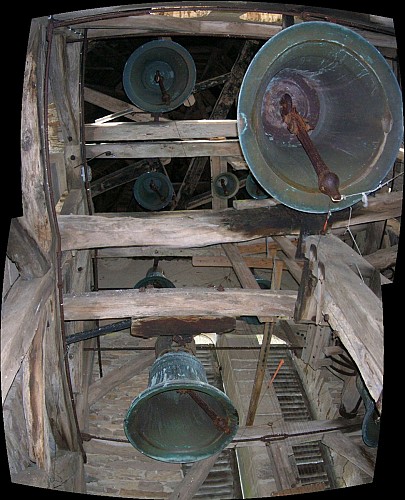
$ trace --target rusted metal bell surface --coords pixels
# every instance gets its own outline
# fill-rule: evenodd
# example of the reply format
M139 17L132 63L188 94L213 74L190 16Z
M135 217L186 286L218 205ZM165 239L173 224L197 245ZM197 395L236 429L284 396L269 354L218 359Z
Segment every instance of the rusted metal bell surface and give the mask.
M304 212L321 213L343 209L361 200L362 194L375 190L390 171L396 159L403 136L402 96L396 77L381 54L366 40L350 29L332 23L312 21L296 24L281 31L264 44L253 59L246 73L239 93L237 113L239 138L243 154L253 176L264 190L283 204ZM289 130L281 112L281 103L286 94L291 97L292 105L308 127L308 136L325 164L339 179L342 199L336 203L319 190L317 173L297 136Z
M167 40L154 40L143 45L134 51L128 59L125 65L123 75L123 85L126 93L131 102L144 111L155 113L164 113L177 108L190 96L195 86L196 74L195 64L189 52L178 43Z
M159 172L146 172L138 177L133 188L133 193L136 200L143 208L152 211L157 211L163 209L172 201L174 190L169 178L165 175Z
M124 423L124 429L129 442L140 452L154 459L165 462L180 463L195 462L214 455L226 447L232 440L237 431L239 421L238 414L232 403L224 393L208 383L203 364L194 356L187 352L177 351L164 354L156 359L150 370L148 388L134 399L127 413Z

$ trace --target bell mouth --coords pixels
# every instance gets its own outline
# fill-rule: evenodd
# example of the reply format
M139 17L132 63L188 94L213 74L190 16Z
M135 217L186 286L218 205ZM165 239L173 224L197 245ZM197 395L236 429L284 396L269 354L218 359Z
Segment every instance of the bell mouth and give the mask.
M402 97L396 77L382 55L365 39L350 29L331 23L315 21L296 24L281 31L264 44L253 59L244 77L238 98L237 119L239 139L244 158L260 187L272 197L291 208L310 213L323 213L344 209L361 200L361 194L375 190L391 169L401 144L403 132ZM298 112L310 124L308 135L327 166L340 180L341 198L327 196L319 191L317 176L309 158L296 137L289 132L280 113L280 99L286 93L290 94Z

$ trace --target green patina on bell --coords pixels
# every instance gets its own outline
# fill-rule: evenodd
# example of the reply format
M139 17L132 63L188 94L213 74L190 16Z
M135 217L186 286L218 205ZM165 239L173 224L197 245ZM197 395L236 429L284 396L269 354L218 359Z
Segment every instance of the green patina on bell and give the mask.
M231 442L237 431L239 420L237 411L226 394L208 383L204 368L200 361L190 353L182 351L173 351L164 354L155 361L150 370L148 388L133 400L124 421L124 429L129 442L140 452L154 459L165 462L181 463L194 462L207 458L221 451Z

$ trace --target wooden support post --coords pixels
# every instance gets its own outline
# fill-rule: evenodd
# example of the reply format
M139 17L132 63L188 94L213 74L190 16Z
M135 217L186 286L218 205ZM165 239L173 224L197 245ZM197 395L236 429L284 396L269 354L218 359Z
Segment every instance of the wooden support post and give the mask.
M227 171L227 163L223 158L215 156L210 156L211 178L211 184L212 206L212 210L218 210L223 209L228 207L228 199L224 198L221 198L217 196L214 189L214 185L213 181L218 175Z
M182 482L177 486L167 500L188 500L194 497L195 494L203 483L214 465L220 454L219 452L206 459L194 463Z

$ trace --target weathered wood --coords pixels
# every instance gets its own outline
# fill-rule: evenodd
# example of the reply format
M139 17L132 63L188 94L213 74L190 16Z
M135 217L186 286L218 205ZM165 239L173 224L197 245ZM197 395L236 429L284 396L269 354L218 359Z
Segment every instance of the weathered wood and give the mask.
M325 434L322 439L322 443L339 455L344 457L355 465L372 478L374 476L375 464L375 459L373 459L372 455L367 452L366 446L356 446L355 442L343 433L339 431L332 434Z
M219 197L215 191L215 186L214 179L219 175L223 173L227 172L227 164L224 158L217 156L211 156L210 159L211 184L212 208L214 210L218 210L223 209L228 207L228 199Z
M88 392L88 403L90 407L92 405L106 394L121 383L131 378L135 375L140 373L152 365L155 358L154 352L148 352L134 359L132 359L123 365L111 371L90 385Z
M383 385L383 367L384 349L383 316L382 301L364 284L356 269L369 266L367 262L349 246L333 235L326 235L322 237L309 236L306 243L308 251L312 243L317 246L317 258L325 263L324 299L321 305L323 314L328 314L328 322L335 331L346 348L359 370L372 398L376 401L380 398Z
M299 475L297 467L293 460L294 456L288 442L284 441L275 441L267 444L266 446L272 470L274 474L277 490L281 491L294 488L299 480Z
M41 135L42 131L39 111L43 105L43 83L45 79L44 71L45 71L44 57L46 42L46 30L43 22L33 21L33 28L30 33L27 50L24 79L22 93L22 107L23 111L21 122L21 179L23 214L26 221L26 226L30 228L30 233L44 255L49 255L52 241L52 237L47 206L46 194L44 188L44 164Z
M133 105L95 90L88 87L84 87L84 100L90 103L112 112L121 112L130 108L131 108L133 112L129 114L125 117L136 122L153 122L153 117L150 113L146 113L142 110ZM160 121L167 121L167 118L160 117Z
M92 158L108 151L116 158L142 158L165 157L169 158L178 157L190 158L212 156L225 156L241 154L240 145L238 139L206 140L188 139L190 140L157 141L131 142L96 144L87 143L86 148L86 158Z
M91 183L91 193L92 197L96 196L112 189L127 183L133 181L142 174L150 171L151 169L150 163L144 160L140 160L104 176L92 182Z
M45 256L30 233L28 228L24 225L24 217L19 217L11 220L8 240L7 255L11 261L15 264L22 278L26 279L42 277L49 270L50 266L49 257Z
M163 335L175 336L176 335L197 335L201 333L215 333L219 334L228 331L234 330L236 326L236 319L231 317L214 316L198 317L193 315L186 317L144 318L132 318L130 335L148 338Z
M272 493L271 497L288 496L296 494L313 493L326 490L326 486L324 482L319 483L307 484L298 486L292 488L288 488Z
M268 236L299 233L300 213L279 205L266 209L256 209L240 211L232 209L226 209L219 211L208 210L149 213L119 214L106 213L89 216L73 215L66 216L62 215L58 216L62 250L73 249L124 246L162 246L182 248L204 246L222 243L246 241Z
M232 267L232 264L228 257L224 256L192 256L192 265L196 267ZM244 257L243 260L248 268L265 269L273 269L273 259L268 258L248 257Z
M380 271L384 270L390 267L394 267L395 266L398 254L398 245L393 245L392 247L386 248L381 249L371 254L364 256L365 260L370 264L376 269Z
M187 473L184 478L168 497L169 500L188 500L195 495L213 467L221 452L219 452L205 459L195 462Z
M85 138L86 142L106 142L115 141L119 142L130 141L164 140L171 139L208 139L217 137L238 138L236 120L219 120L212 119L208 120L184 120L146 123L120 122L97 124L86 124L85 129Z
M46 275L41 278L37 278L30 280L24 280L20 278L14 283L2 305L1 344L2 348L1 365L1 373L2 401L5 399L16 374L21 364L29 349L39 323L42 314L41 310L53 291L54 285L54 278L52 272L48 271Z
M93 292L78 294L64 294L64 311L66 320L93 319L99 319L158 316L163 317L196 315L197 316L211 316L218 311L219 315L237 317L241 315L292 318L297 293L293 291L258 290L230 288L223 291L210 288L163 288L161 289L147 289L143 292L137 289L131 289Z

